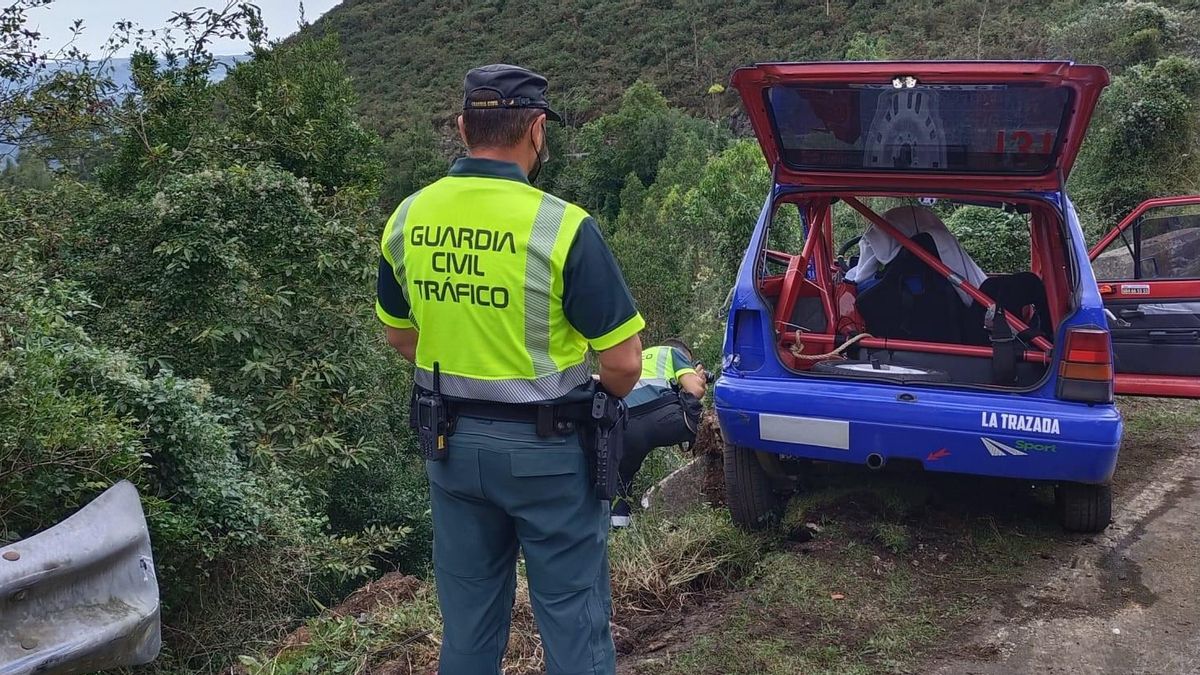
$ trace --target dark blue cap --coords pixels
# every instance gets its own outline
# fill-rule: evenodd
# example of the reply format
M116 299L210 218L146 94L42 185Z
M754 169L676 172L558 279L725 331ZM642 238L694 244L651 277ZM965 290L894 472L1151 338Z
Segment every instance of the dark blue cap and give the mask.
M504 64L493 64L472 69L467 73L464 83L464 109L524 108L541 109L548 119L562 123L562 117L550 108L546 97L547 81L543 76L521 67ZM497 98L477 101L469 100L471 95L482 91L494 93Z

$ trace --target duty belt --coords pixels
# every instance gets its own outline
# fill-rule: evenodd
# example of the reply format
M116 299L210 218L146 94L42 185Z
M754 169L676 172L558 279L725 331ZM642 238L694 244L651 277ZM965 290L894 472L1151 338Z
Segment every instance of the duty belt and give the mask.
M577 423L591 420L591 401L584 402L557 404L512 404L477 401L456 401L449 404L453 417L470 417L501 421L533 423L539 436L544 437L569 434L575 431Z

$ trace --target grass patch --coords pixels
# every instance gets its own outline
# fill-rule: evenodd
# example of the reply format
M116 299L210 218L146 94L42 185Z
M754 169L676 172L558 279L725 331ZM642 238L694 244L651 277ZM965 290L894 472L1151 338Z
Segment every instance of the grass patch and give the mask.
M873 559L862 548L850 551L839 566L815 557L775 552L764 558L724 622L680 653L637 671L641 673L694 674L852 674L894 671L909 665L914 650L940 634L935 622L912 603L914 573L898 565L886 570L873 567Z
M740 531L732 524L726 511L701 507L674 519L647 516L639 519L634 527L614 533L611 539L610 561L612 576L614 608L617 618L632 613L660 612L681 607L694 596L716 588L728 587L752 568L764 547L763 538Z
M911 542L908 529L905 525L901 524L883 521L875 521L872 526L876 540L891 552L898 554L907 551L911 546Z
M1168 399L1123 398L1117 402L1124 416L1125 426L1118 466L1113 480L1118 496L1125 485L1148 473L1156 462L1176 455L1191 444L1196 430L1200 425L1200 401Z
M1128 397L1123 397L1117 401L1125 417L1125 442L1135 444L1143 443L1149 440L1153 445L1161 440L1161 434L1166 433L1174 435L1191 436L1200 425L1200 401L1180 399L1152 399Z
M687 463L691 458L682 453L677 447L657 448L649 454L634 479L631 491L636 504L647 490Z
M440 614L432 585L422 585L412 598L403 603L363 616L324 617L311 620L294 637L303 635L303 641L296 646L286 647L273 658L240 657L241 665L252 675L297 675L315 673L360 673L382 664L399 667L404 664L411 673L436 660L438 634L440 630Z
M639 619L682 608L704 593L729 588L753 569L764 548L764 538L742 532L732 525L727 512L701 508L672 520L649 515L638 519L636 526L613 535L610 548L614 611L618 623ZM302 673L423 673L435 662L442 627L433 584L421 581L414 594L398 602L387 602L340 617L325 616L310 621L284 644L291 644L272 657L242 657L242 665L250 675L298 675ZM536 673L543 669L543 655L529 600L523 565L520 570L505 672L509 675Z
M838 674L912 672L924 651L990 601L989 594L1005 591L1014 584L1014 572L1063 539L1053 519L1051 492L1019 484L952 477L875 474L852 468L822 467L806 478L803 492L790 502L778 530L777 545L739 582L740 592L732 595L721 619L675 653L637 665L637 673L678 675L775 674ZM794 543L806 539L795 534L816 530L813 541Z

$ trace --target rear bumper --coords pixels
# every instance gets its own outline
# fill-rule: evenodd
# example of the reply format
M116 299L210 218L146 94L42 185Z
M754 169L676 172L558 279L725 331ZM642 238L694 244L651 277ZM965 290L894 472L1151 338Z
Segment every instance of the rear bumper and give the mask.
M771 379L724 377L714 387L715 405L725 440L739 446L810 459L865 464L868 456L876 452L886 459L918 460L926 470L1023 479L1104 483L1110 479L1116 464L1123 422L1115 406L1078 404L1014 394L941 390L874 383L866 384L812 377Z

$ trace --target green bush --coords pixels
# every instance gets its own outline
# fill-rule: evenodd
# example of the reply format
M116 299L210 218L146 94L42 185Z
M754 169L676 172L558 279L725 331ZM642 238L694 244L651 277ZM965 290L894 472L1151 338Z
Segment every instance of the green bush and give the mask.
M283 486L269 487L264 478L252 472L236 454L237 411L201 381L178 378L165 370L150 378L128 354L97 346L76 323L88 298L74 285L42 276L26 245L13 263L0 269L0 381L0 513L6 540L26 536L54 524L120 478L137 484L146 502L159 568L165 580L164 597L170 609L196 591L212 561L257 551L281 540L298 545L321 533L322 520L302 517L303 500Z
M204 68L139 55L133 64L139 94L123 101L116 117L139 123L103 129L116 151L94 184L79 184L63 174L36 193L11 180L0 193L0 234L17 249L0 263L0 538L15 539L52 525L118 479L131 479L143 496L162 585L168 642L161 669L190 672L219 670L242 644L271 634L389 562L420 570L428 566L429 520L422 464L409 449L406 407L409 386L371 311L377 240L384 217L373 208L380 175L375 141L352 118L353 98L326 42L263 54L227 85L212 84Z
M358 190L374 193L383 177L383 164L376 152L380 141L374 134L362 129L353 110L357 97L346 74L335 36L290 42L271 50L259 50L254 59L236 66L217 90L225 111L224 122L229 125L243 152L273 162L298 177L307 179L325 191Z
M1010 273L1029 270L1031 261L1029 228L1026 217L994 208L973 206L965 206L955 210L945 221L947 227L955 236L960 244L983 270L990 273Z
M1102 63L1118 71L1142 63L1152 63L1175 50L1188 51L1195 46L1195 35L1186 28L1194 20L1190 12L1177 10L1151 2L1120 1L1104 3L1097 7L1080 8L1076 16L1051 29L1050 37L1054 50L1060 55L1082 63Z
M1108 229L1140 202L1152 197L1193 192L1200 182L1200 156L1188 150L1194 147L1200 134L1197 100L1200 95L1200 62L1191 58L1172 56L1150 65L1136 65L1115 79L1104 95L1071 178L1070 186L1084 213L1090 215L1089 234Z
M319 493L331 470L361 462L387 434L384 376L388 362L381 350L368 302L372 247L355 221L332 218L318 211L306 182L278 169L259 166L170 176L151 194L130 198L83 216L77 243L66 252L102 305L92 315L101 334L184 375L206 379L221 395L240 402L252 419L249 454L255 462L278 462L311 478L311 487Z
M77 286L45 278L25 242L16 242L12 257L0 258L0 540L16 540L47 527L87 501L114 480L138 478L144 462L137 432L130 420L113 410L110 402L96 392L70 387L79 360L99 361L108 355L91 348L80 330L69 321L87 299Z

